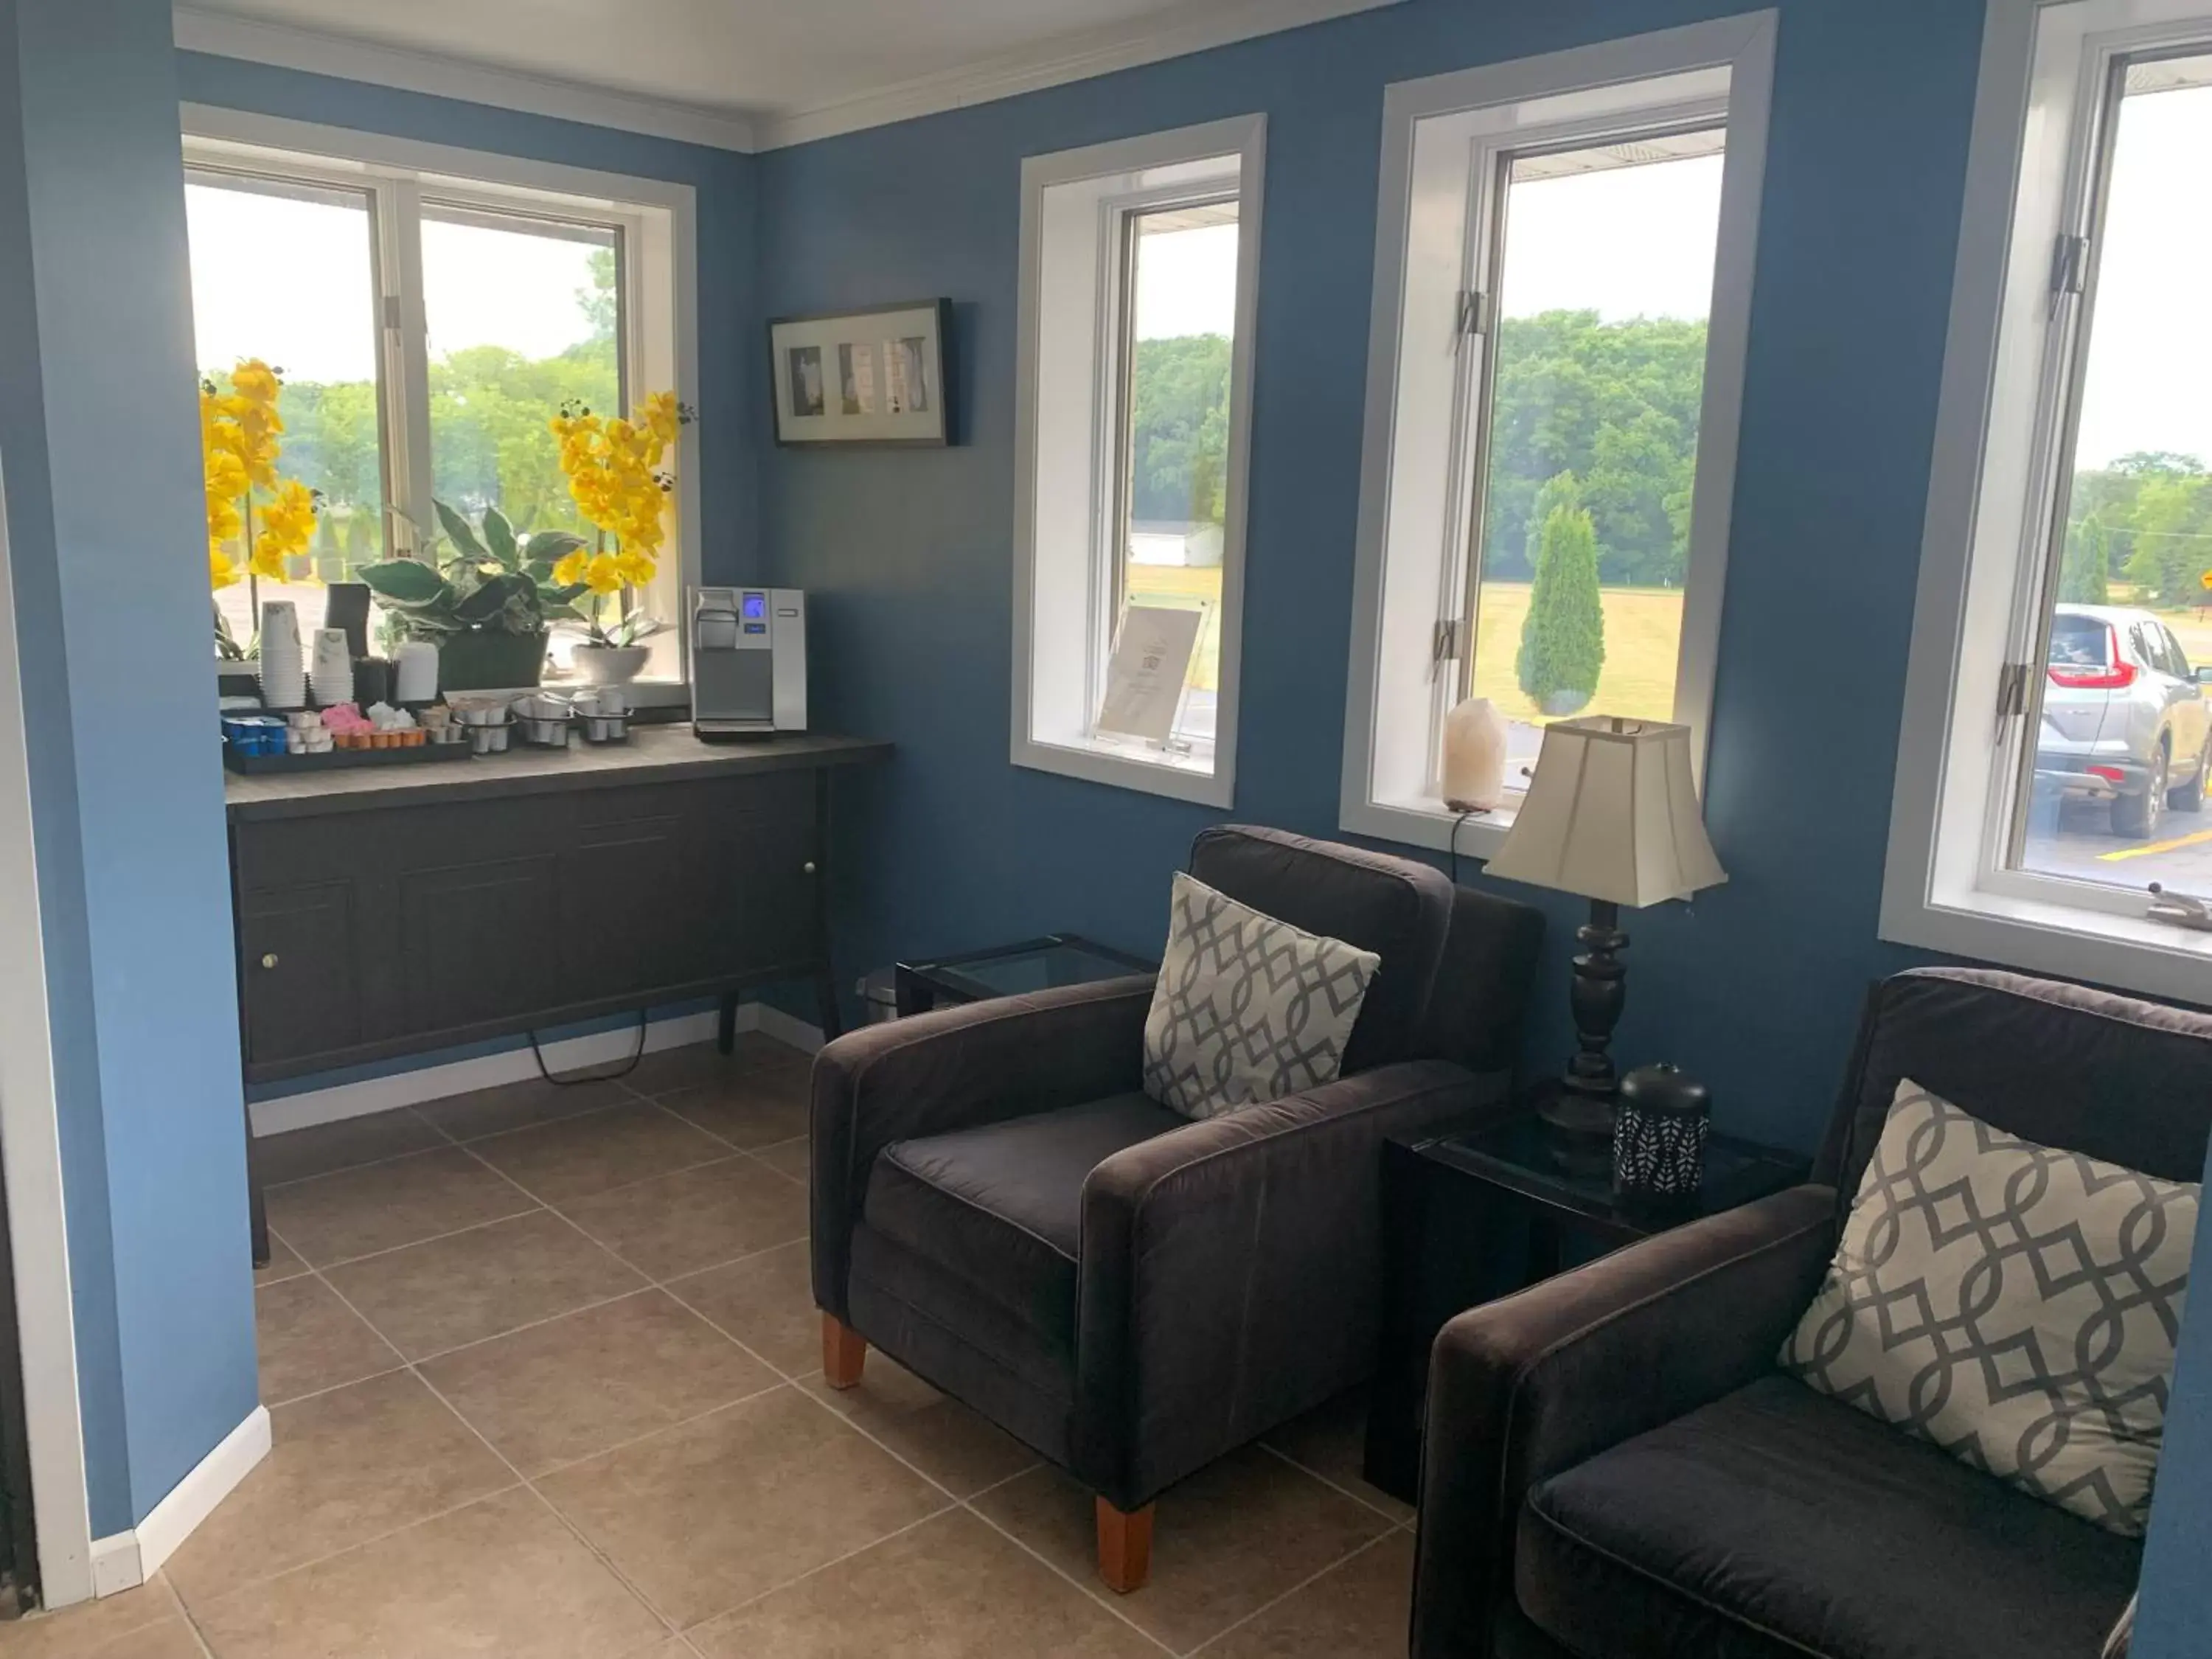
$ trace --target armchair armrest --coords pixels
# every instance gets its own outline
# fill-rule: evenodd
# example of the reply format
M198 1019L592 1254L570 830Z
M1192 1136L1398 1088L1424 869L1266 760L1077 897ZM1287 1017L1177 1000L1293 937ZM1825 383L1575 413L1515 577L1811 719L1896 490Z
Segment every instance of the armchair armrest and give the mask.
M1152 976L1136 976L984 1001L860 1029L823 1047L811 1073L810 1198L813 1284L817 1305L844 1319L850 1237L876 1155L892 1142L1043 1112L1134 1090L1141 1079L1143 1028L1154 988Z
M1079 1291L1075 1472L1118 1507L1131 1511L1194 1469L1366 1376L1372 1367L1380 1294L1381 1141L1504 1101L1505 1083L1443 1060L1381 1066L1303 1094L1196 1122L1114 1154L1090 1173L1083 1193Z
M1488 1654L1495 1612L1512 1594L1511 1546L1522 1497L1537 1482L1719 1397L1770 1370L1780 1344L1814 1294L1835 1245L1835 1192L1807 1184L1653 1237L1510 1297L1462 1314L1446 1325L1432 1350L1427 1398L1414 1599L1414 1659Z

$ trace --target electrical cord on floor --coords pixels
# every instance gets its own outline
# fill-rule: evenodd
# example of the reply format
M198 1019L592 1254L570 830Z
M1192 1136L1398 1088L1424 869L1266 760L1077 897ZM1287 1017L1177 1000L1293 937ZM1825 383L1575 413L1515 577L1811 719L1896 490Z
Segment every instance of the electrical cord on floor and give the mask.
M637 1016L636 1043L632 1054L618 1069L556 1074L548 1067L538 1033L533 1028L528 1034L532 1050L542 1079L558 1086L570 1086L625 1077L635 1070L645 1050L647 1026L647 1012L641 1007Z

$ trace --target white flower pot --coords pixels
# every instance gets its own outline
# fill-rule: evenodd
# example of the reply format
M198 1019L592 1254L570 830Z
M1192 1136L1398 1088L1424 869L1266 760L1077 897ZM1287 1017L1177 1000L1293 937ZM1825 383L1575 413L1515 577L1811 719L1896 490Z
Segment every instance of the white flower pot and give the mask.
M647 664L651 652L648 646L607 647L586 644L574 647L570 662L576 677L585 684L598 685L625 684L635 679Z

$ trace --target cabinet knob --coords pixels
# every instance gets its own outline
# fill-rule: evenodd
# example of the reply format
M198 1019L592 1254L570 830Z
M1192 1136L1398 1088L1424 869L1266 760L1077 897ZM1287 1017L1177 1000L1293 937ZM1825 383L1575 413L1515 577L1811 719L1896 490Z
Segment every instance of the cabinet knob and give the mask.
M803 872L811 875L816 873L817 868L816 862L808 860L803 866Z
M274 969L278 966L279 957L275 952L263 954L259 960L259 965L264 969Z

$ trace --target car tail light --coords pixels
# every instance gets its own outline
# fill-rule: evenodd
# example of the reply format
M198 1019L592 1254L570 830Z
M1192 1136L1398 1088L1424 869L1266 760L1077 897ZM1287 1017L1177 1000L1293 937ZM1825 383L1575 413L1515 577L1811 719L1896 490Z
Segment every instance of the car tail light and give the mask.
M2092 765L2085 769L2088 773L2115 785L2124 782L2124 775L2118 768L2101 765Z
M2108 665L2051 665L2046 670L2051 684L2067 689L2123 690L2131 685L2138 674L2137 667L2123 658L2116 630L2109 623L2106 628L2108 647Z

